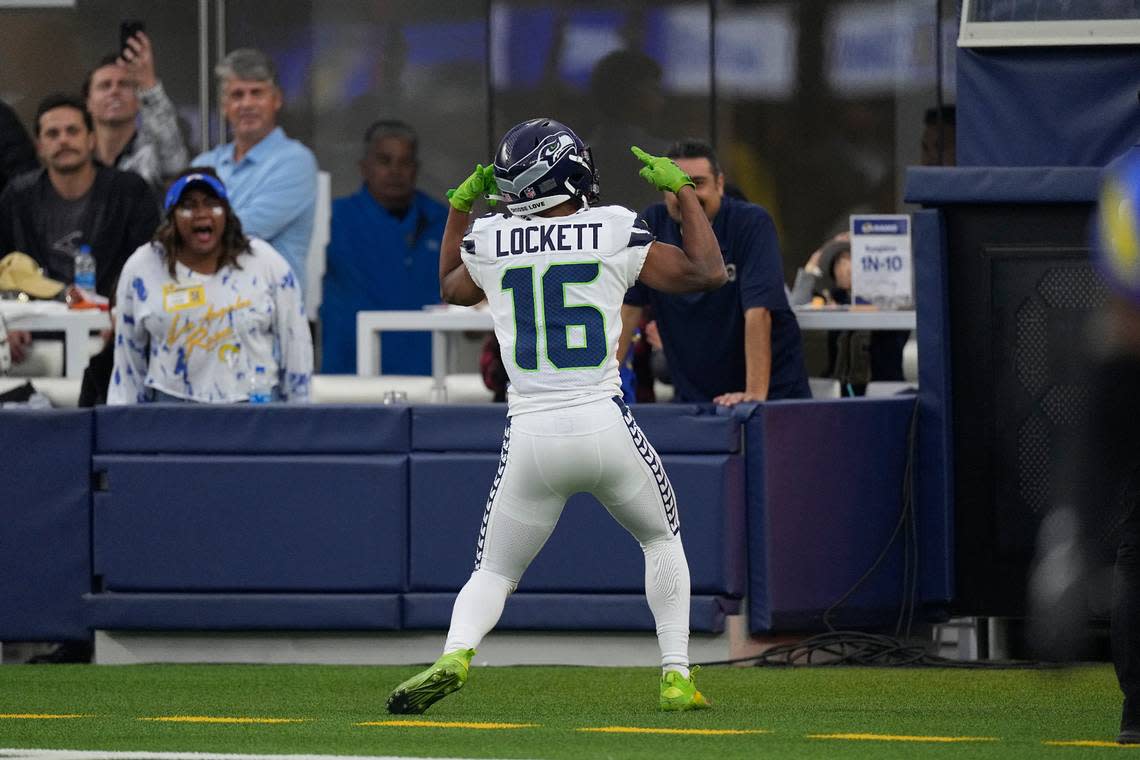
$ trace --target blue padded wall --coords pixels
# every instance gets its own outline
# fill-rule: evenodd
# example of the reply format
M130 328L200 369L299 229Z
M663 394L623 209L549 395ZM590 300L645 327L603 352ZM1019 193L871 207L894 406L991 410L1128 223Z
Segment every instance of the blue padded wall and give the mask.
M411 501L409 565L409 591L458 591L473 570L476 543L489 489L498 465L498 454L413 454L411 458ZM743 593L744 537L743 459L738 455L673 455L662 456L678 499L681 533L689 562L693 594L739 595ZM591 495L579 494L569 500L555 531L519 584L519 592L644 593L644 559L639 545Z
M405 453L410 443L410 410L407 406L272 405L265 407L244 404L226 405L146 404L96 408L96 436L95 449L97 453L140 453L262 454L316 453L327 454L354 453Z
M739 424L729 414L718 414L712 405L666 404L642 404L631 407L638 424L658 453L734 453L740 450ZM451 452L500 451L506 418L504 405L462 406L429 405L413 407L411 448L417 451L446 451Z
M80 640L90 637L82 614L82 595L91 589L89 464L92 444L92 420L90 410L4 410L0 412L0 448L4 458L0 476L0 641L41 641Z
M920 360L919 369L917 452L915 464L915 497L918 510L944 526L944 531L921 531L919 552L929 568L940 560L944 563L935 572L922 575L920 593L927 599L952 599L955 595L952 403L950 361L950 325L945 248L945 232L940 214L932 209L913 213L913 246L926 254L915 258L916 330Z
M400 628L401 615L399 594L336 594L332 593L290 594L212 593L202 594L150 593L100 593L85 596L88 623L93 629L170 631L189 630L234 631L277 630L395 630Z
M887 544L900 516L907 448L907 434L915 404L914 396L885 399L853 399L829 401L786 401L761 405L746 426L749 478L749 616L752 632L819 629L822 613L853 587ZM833 622L843 625L883 625L894 622L902 598L903 556L900 538L875 573L834 613ZM945 555L922 555L919 566L920 586L927 596L919 601L945 601L949 588ZM948 532L948 515L917 514L921 545L937 545Z
M583 630L655 631L655 624L644 594L555 594L518 592L509 598L496 630ZM410 593L403 595L403 626L408 629L447 629L456 594ZM724 630L725 616L740 613L741 600L717 596L692 595L690 611L690 627L693 632L719 633Z
M495 469L504 421L503 407L225 407L153 405L95 410L5 413L0 435L12 465L0 474L5 525L0 563L6 583L0 591L0 639L85 639L91 628L137 630L372 630L446 627L455 593L470 573L486 493ZM662 454L676 491L693 581L692 628L697 631L722 631L726 614L738 612L745 579L745 497L739 421L707 407L660 405L635 410L644 430ZM643 557L638 546L590 496L572 498L558 530L507 607L503 628L653 630L644 595ZM415 526L409 521L410 498L417 498ZM418 437L412 429L413 410L421 423ZM408 452L414 438L423 450Z
M94 494L94 569L107 591L253 591L301 592L400 591L404 585L407 507L406 455L272 456L202 456L184 455L98 455L93 463L107 489Z

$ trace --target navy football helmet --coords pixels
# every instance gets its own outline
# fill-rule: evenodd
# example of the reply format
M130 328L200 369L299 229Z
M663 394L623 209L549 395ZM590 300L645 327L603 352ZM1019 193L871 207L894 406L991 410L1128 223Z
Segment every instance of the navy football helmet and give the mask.
M494 174L501 196L514 215L529 215L543 211L573 198L580 198L587 205L597 200L599 190L597 176L589 149L568 126L549 118L537 118L520 123L506 132L497 149L494 161Z

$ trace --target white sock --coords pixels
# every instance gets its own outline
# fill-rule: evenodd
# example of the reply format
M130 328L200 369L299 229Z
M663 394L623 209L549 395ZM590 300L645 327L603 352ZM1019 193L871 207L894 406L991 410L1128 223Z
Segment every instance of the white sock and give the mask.
M676 665L670 664L662 667L662 674L664 674L671 671L680 673L684 679L688 679L690 676L690 671L688 667L681 665Z
M463 649L477 649L485 635L494 627L501 615L506 599L514 590L517 585L498 575L481 569L474 572L459 593L453 608L449 631L444 648L445 653Z
M674 667L687 673L688 655L690 600L690 575L681 540L674 536L669 540L655 542L644 546L646 581L646 596L655 620L663 667Z

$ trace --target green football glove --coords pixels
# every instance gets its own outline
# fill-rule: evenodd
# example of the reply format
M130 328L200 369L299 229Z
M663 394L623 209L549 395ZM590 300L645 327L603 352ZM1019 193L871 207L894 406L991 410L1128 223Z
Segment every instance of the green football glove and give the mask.
M478 163L473 173L456 188L448 190L446 195L452 207L459 211L466 213L470 212L475 200L488 194L497 194L498 190L494 175L494 166L483 166ZM489 200L489 206L495 206L495 200Z
M638 172L643 178L657 189L663 191L667 190L676 193L685 185L695 186L694 181L670 158L650 155L636 146L632 146L631 150L636 157L646 165Z

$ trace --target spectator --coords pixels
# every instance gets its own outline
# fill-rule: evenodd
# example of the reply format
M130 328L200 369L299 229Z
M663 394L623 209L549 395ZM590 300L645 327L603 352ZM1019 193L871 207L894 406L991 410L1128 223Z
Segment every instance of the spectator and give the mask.
M158 223L157 204L145 181L135 174L95 165L93 158L94 137L91 117L82 102L68 95L58 94L45 98L38 106L36 117L36 148L45 168L24 174L8 185L0 196L0 255L16 250L30 254L50 278L66 283L74 280L74 259L81 245L89 245L96 261L96 292L108 298L128 255L152 235ZM30 334L15 330L8 337L23 355L31 346Z
M165 218L151 242L139 248L126 263L116 293L114 369L108 395L108 404L128 404L150 401L238 402L248 400L250 374L260 365L274 382L275 400L307 401L312 369L312 346L298 282L285 260L265 241L245 236L223 183L208 169L187 171L173 184L164 201Z
M657 201L660 197L637 174L638 164L629 151L630 145L636 145L652 154L662 154L668 146L667 142L654 135L654 128L664 108L665 100L661 82L662 67L651 57L635 50L621 49L612 52L600 59L591 72L590 93L599 115L599 122L589 136L588 142L595 166L607 167L602 202L640 209Z
M810 303L820 305L836 303L830 289L836 285L830 271L837 261L836 254L843 249L850 251L850 233L846 231L837 234L810 255L804 266L798 269L793 286L789 294L789 302L794 307L806 305ZM823 267L826 261L829 272L825 274ZM849 254L847 280L849 283Z
M667 153L694 181L701 206L712 223L730 276L727 284L710 292L681 296L656 291L639 282L628 293L622 310L623 341L618 354L624 356L629 337L640 321L644 305L652 305L675 391L674 400L684 402L711 402L729 407L743 401L810 397L799 328L785 293L778 242L771 218L763 208L724 195L724 177L712 146L701 140L688 140L674 144ZM650 207L644 214L652 232L661 242L680 244L683 236L675 198L666 195L665 202Z
M233 51L214 69L222 85L222 105L234 139L198 156L193 161L194 166L212 166L226 185L235 211L246 233L263 239L284 256L304 292L307 255L312 234L317 186L317 164L313 153L298 141L289 139L277 124L277 116L284 102L273 62L259 50L245 48Z
M836 378L847 395L863 395L869 381L900 382L904 380L902 365L903 352L910 335L908 330L845 330L841 331L829 331L827 336L828 364L824 376ZM798 272L792 295L793 305L801 305L815 298L826 304L844 306L852 304L851 286L852 274L850 236L845 232L835 236L813 254Z
M177 111L156 76L151 43L147 35L140 31L130 38L127 48L119 54L107 54L89 73L83 84L82 93L93 119L96 142L95 157L103 165L137 173L145 179L156 192L161 192L166 182L186 166L189 156L178 122Z
M481 347L480 360L480 371L485 387L493 392L493 403L503 403L507 401L507 390L509 382L509 377L501 355L501 350L496 336L492 333L486 336Z
M94 138L91 117L80 100L63 94L46 97L38 107L36 117L37 150L45 169L23 175L0 195L0 253L20 250L32 256L51 278L67 283L73 280L74 258L81 244L90 245L97 264L96 291L108 298L123 264L133 250L150 238L158 224L157 204L146 183L134 174L96 165L93 160Z
M934 107L927 109L924 115L924 127L921 140L921 162L923 166L956 166L956 106L947 105L940 108Z
M428 304L439 303L438 250L447 216L446 207L416 189L418 162L418 138L413 128L401 121L376 121L365 132L362 158L358 161L363 184L355 194L334 200L321 309L322 373L356 373L356 312L362 310L395 309L419 309ZM431 374L431 346L428 334L390 333L383 338L381 368L385 374Z
M17 175L38 168L35 149L26 131L11 107L0 100L0 191L1 193L9 181Z

